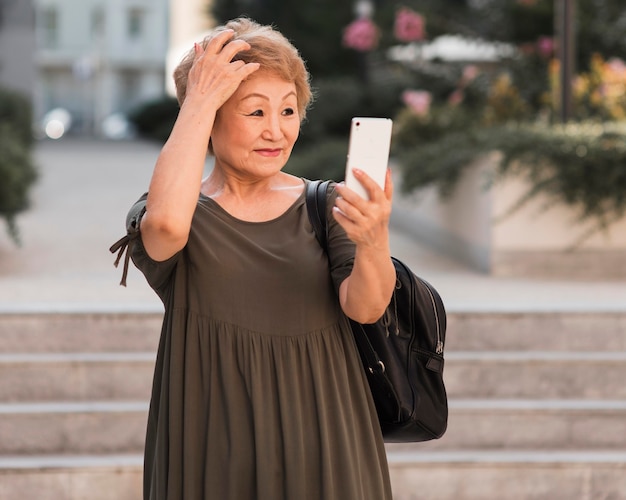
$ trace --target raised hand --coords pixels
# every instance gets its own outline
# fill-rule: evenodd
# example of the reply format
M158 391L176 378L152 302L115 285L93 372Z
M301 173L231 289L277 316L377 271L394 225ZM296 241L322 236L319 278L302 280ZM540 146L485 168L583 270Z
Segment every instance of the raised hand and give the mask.
M195 57L188 77L187 90L187 98L210 98L216 110L229 99L237 89L242 81L259 69L259 63L246 63L241 60L232 60L238 53L249 49L250 45L242 40L231 40L234 34L232 30L226 30L217 34L207 43L204 49L199 43L194 46Z
M391 213L393 192L393 187L390 170L387 170L384 190L379 187L367 174L355 168L354 174L357 179L364 187L370 196L368 201L341 183L337 187L338 195L334 211L335 218L345 231L349 238L359 246L380 250L388 250L388 226Z

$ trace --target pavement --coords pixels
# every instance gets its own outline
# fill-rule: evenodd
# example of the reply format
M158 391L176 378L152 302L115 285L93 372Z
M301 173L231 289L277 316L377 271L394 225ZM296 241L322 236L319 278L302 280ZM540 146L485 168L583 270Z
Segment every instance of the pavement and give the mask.
M17 218L22 245L17 246L0 226L0 312L109 311L161 311L161 304L140 273L131 265L126 287L118 286L122 271L113 267L114 256L108 250L111 244L123 236L126 213L135 200L146 191L160 145L145 141L104 141L73 138L64 138L58 141L46 140L36 143L35 158L41 176L32 192L32 207ZM393 226L391 232L392 253L403 260L418 274L432 283L440 291L449 312L480 311L490 312L559 311L613 312L626 310L626 282L585 282L493 277L471 269L434 251Z

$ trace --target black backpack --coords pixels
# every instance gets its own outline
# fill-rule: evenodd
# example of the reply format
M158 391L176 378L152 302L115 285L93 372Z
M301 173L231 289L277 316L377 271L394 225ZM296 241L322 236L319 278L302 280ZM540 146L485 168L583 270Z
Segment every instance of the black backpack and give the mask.
M354 338L364 367L376 408L385 442L400 442L423 441L440 438L447 428L448 413L447 396L443 378L444 359L443 355L446 327L446 314L441 297L431 285L417 276L401 261L392 257L397 277L396 289L383 317L374 324L361 324L350 320ZM307 184L306 201L309 218L322 248L327 251L326 199L329 181L312 181Z

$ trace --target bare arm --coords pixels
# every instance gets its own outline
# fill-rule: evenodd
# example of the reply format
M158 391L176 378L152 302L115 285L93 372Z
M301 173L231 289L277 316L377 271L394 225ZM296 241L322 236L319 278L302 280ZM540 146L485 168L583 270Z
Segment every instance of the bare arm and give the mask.
M215 36L203 51L199 45L195 45L195 58L189 74L186 97L172 131L157 160L150 184L145 214L141 223L142 240L149 256L158 261L166 260L184 247L187 242L193 215L197 203L208 146L217 111L237 89L240 83L260 66L255 63L246 64L242 61L230 61L237 52L248 49L249 45L241 40L227 43L234 33L228 30Z
M340 284L339 297L342 309L348 317L361 323L373 323L381 317L390 301L396 280L395 269L391 260L389 244L389 221L393 191L390 171L388 171L384 191L379 188L367 175L361 172L355 172L355 176L362 182L370 196L370 200L365 200L344 186L339 185L337 189L339 194L334 211L335 219L344 228L349 238L357 244L353 269L349 277Z

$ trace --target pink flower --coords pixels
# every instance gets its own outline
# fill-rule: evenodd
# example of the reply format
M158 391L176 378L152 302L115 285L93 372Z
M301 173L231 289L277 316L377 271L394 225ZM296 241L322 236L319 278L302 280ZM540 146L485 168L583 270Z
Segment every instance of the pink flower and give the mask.
M432 99L432 95L429 91L415 90L405 90L402 94L402 100L416 115L421 116L427 115L429 112Z
M379 38L379 29L371 19L367 18L361 18L352 22L344 29L343 38L343 44L347 47L358 51L365 52L373 50L377 46Z
M467 84L473 81L478 75L480 71L476 65L466 65L463 70L462 77L462 83Z
M395 18L394 31L395 37L402 42L407 42L420 41L424 39L426 35L425 30L425 20L420 14L408 8L401 8L397 13Z
M547 58L551 57L554 51L554 42L552 37L547 36L543 36L538 39L537 44L537 48L538 52L542 57Z
M456 90L452 92L448 98L448 103L453 106L457 106L458 105L463 101L465 96L463 91L460 89L456 89Z
M608 67L614 72L621 75L625 75L626 73L626 65L623 60L622 60L618 58L613 58L608 61Z

